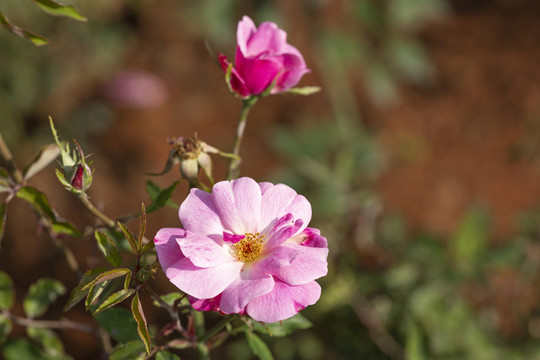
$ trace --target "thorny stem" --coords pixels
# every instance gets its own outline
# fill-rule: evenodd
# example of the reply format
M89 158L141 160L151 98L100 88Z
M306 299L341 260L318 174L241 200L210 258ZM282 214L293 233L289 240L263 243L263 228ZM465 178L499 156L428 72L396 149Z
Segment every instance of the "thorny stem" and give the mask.
M114 229L116 225L115 221L111 219L106 215L103 213L92 204L88 198L89 197L85 194L79 194L78 197L86 208L89 211L96 217L102 221L107 227Z
M241 162L241 158L239 156L240 148L244 133L247 121L247 117L250 109L256 102L258 98L256 97L251 97L242 101L242 107L237 127L236 136L232 154L236 157L231 161L228 172L227 177L230 180L237 178L239 174L239 167Z
M68 319L63 319L58 321L46 320L38 320L20 317L9 312L9 311L2 311L2 315L9 318L14 322L20 325L28 327L50 328L61 329L68 329L77 330L89 333L99 338L99 333L96 329L87 325L72 321Z
M12 155L10 151L1 134L0 135L0 154L6 163L8 169L11 173L17 183L22 183L23 179L22 173L15 163Z
M154 300L160 304L169 314L175 322L176 329L187 339L189 338L189 335L182 325L180 319L178 312L173 306L171 306L164 301L147 283L143 283L142 286L143 290Z

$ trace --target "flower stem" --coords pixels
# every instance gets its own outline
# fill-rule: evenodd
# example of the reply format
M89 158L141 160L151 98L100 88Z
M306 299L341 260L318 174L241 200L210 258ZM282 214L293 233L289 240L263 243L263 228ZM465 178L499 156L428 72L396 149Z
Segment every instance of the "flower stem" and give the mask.
M243 100L242 107L237 127L236 133L236 137L232 154L236 157L231 161L228 172L227 177L230 180L237 178L239 174L239 167L241 162L241 158L239 156L240 148L244 133L247 121L247 117L250 109L256 102L259 98L254 96L247 99Z
M220 331L229 323L237 317L235 316L230 316L225 318L209 331L201 337L198 341L201 342L205 343L208 341Z
M106 226L112 229L113 229L117 226L116 225L115 221L111 219L95 207L90 201L86 195L87 194L82 194L78 195L79 198L83 204L87 209L89 211L97 218L101 220Z
M204 315L200 312L193 309L192 314L194 320L195 330L197 337L197 346L198 356L200 360L209 360L210 358L209 349L205 341L201 341L198 339L203 339L205 331L204 320Z
M63 319L58 321L48 320L38 320L27 318L20 317L9 312L5 310L2 313L2 315L10 319L14 322L20 325L28 327L50 328L59 329L67 329L76 330L89 333L99 338L98 330L94 328L87 325L72 321L68 319Z

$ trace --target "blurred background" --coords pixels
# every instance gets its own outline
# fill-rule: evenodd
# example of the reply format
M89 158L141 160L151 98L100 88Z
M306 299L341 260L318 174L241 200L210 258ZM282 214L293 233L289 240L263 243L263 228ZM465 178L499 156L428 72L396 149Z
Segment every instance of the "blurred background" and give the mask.
M42 146L53 142L47 119L51 114L62 139L76 138L94 162L94 182L88 194L112 218L136 212L149 198L144 189L148 174L162 171L170 149L167 138L194 135L225 152L231 149L241 103L227 92L223 73L204 45L234 57L237 23L245 13L257 23L271 20L287 31L289 42L301 50L311 71L299 84L321 86L322 92L306 97L287 95L272 96L259 101L250 114L242 150L242 173L259 181L285 182L312 201L313 222L330 241L329 275L319 281L323 289L320 302L302 312L314 325L289 337L265 337L276 359L540 359L540 25L540 3L535 0L241 0L161 0L72 1L88 19L87 24L45 14L29 1L3 0L0 9L12 23L46 37L51 44L39 47L0 30L0 131L20 165L28 163ZM18 307L29 285L44 276L57 277L71 290L78 282L46 235L36 231L37 221L27 205L15 200L9 203L6 233L0 252L0 267L16 280ZM57 213L81 227L94 221L74 196L63 190L50 167L32 179L32 184L45 192ZM83 333L60 331L67 353L76 359L96 359L100 355L98 342ZM92 238L65 238L84 270L103 262ZM161 228L179 226L176 209L165 208L148 215L147 236ZM212 356L221 359L249 359L253 357L244 339L232 339ZM164 176L151 179L165 188L181 177L177 168ZM66 315L76 321L93 322L81 305ZM229 162L215 157L215 179L223 179ZM161 272L154 282L161 292L175 291ZM187 184L180 184L172 198L179 205L187 194ZM8 342L24 335L24 329L16 326ZM46 316L62 317L61 304ZM167 315L155 310L155 320Z

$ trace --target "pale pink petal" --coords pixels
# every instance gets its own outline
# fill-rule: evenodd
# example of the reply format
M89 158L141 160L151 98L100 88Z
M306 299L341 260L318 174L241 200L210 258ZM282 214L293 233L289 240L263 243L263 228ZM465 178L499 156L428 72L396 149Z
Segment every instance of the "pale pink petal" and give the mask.
M290 243L285 243L274 249L254 265L256 270L262 273L274 275L282 281L290 285L296 285L305 284L326 275L328 270L327 258L329 249L309 247Z
M304 225L302 219L295 220L290 212L275 222L274 221L274 226L266 235L266 241L264 245L264 252L266 253L273 249L297 234Z
M301 310L310 305L315 304L320 297L321 291L320 287L315 281L303 285L291 286L276 280L273 290L269 293L256 298L249 302L246 308L247 314L256 320L266 323L271 323L284 320L293 316Z
M274 282L272 276L258 273L244 269L244 271L241 271L237 277L223 292L221 296L221 301L219 307L220 311L228 314L233 313L239 313L243 311L248 302L257 297L268 293L273 290Z
M179 211L179 218L183 225L184 229L191 232L203 234L214 234L221 235L224 229L218 212L215 205L211 194L199 189L191 189L190 193L186 199L181 205Z
M212 192L215 204L225 228L236 234L241 234L257 232L259 224L260 212L261 193L260 188L254 180L249 178L240 178L232 182L226 181L219 182L214 185Z
M247 45L247 51L243 53L249 58L259 57L259 55L268 53L273 54L281 54L285 48L287 35L286 32L278 28L277 24L270 22L262 22L258 29L249 39Z
M263 192L261 206L261 223L264 227L269 225L273 226L272 222L278 218L284 215L283 211L293 200L298 194L290 187L283 184L278 184L273 186L265 185L265 191Z
M228 251L228 246L224 247L221 240L214 240L204 235L188 232L187 233L187 237L177 240L182 252L195 266L204 268L211 267L225 263L234 261L234 259Z
M176 228L164 228L159 230L154 239L156 251L157 251L159 261L163 269L166 269L185 257L182 252L176 240L178 240L186 237L186 232L184 229Z
M241 51L237 51L235 61L235 66L240 76L244 81L249 93L255 95L260 94L266 90L274 80L283 68L282 64L271 59L252 59L244 56Z
M188 298L193 308L198 311L219 311L219 303L221 299L221 294L219 294L219 295L213 298L209 299L198 299L194 297L190 296Z
M218 265L214 267L206 268L202 268L195 266L188 258L184 258L164 270L166 275L172 283L185 293L200 299L208 299L216 296L229 286L231 282L235 280L241 270L243 263L239 262L231 262Z
M295 86L305 74L311 72L307 68L304 59L298 50L292 46L287 44L288 53L283 54L280 56L281 62L284 67L284 71L279 76L275 86L272 91L272 93L276 93L287 90Z
M313 228L307 227L303 232L298 234L294 237L288 240L289 242L299 244L303 246L309 247L322 248L328 248L328 243L326 238L320 235L320 230Z
M300 219L303 221L303 225L300 227L299 232L304 230L307 226L311 220L312 212L311 206L309 202L303 195L298 195L282 210L281 214L292 213L295 219Z
M259 184L261 191L264 197L264 193L269 189L275 186L275 185L269 182L260 182ZM261 221L263 221L262 218Z
M237 32L237 44L240 48L243 53L246 54L248 53L247 44L251 37L257 30L255 25L251 18L247 16L243 16L242 20L238 23Z

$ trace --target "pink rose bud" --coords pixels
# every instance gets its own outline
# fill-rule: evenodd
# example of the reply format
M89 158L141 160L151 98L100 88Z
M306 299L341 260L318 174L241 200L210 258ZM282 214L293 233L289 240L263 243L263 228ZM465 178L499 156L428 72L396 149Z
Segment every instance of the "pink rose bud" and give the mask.
M303 57L299 51L287 42L287 34L274 23L270 22L263 22L258 29L249 17L244 16L237 26L237 48L234 66L231 72L230 85L233 91L244 97L261 94L275 83L270 93L274 94L285 91L296 85L304 74L311 72L307 68ZM220 54L218 58L224 71L227 72L230 63L225 55Z

